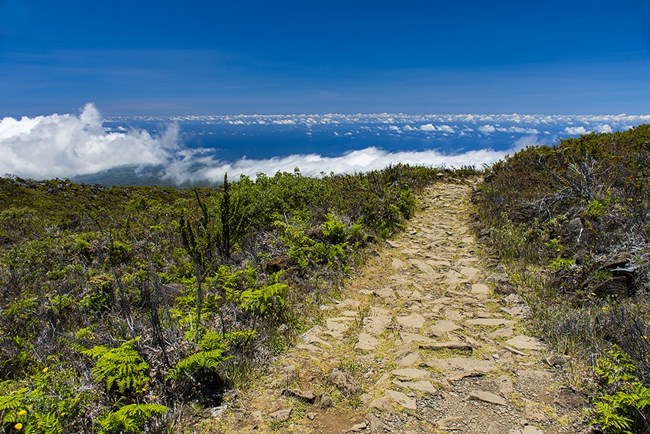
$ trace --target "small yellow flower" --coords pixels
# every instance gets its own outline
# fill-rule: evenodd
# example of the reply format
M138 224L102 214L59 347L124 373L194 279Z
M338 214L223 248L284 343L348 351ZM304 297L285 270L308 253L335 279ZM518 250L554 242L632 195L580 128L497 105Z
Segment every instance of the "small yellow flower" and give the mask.
M24 410L20 410L17 414L18 416L22 416L26 414L27 412L27 411L23 409Z
M21 423L16 423L14 426L15 429L17 430L21 430L23 428L23 424Z
M44 367L42 370L42 373L47 373L49 369L48 367Z

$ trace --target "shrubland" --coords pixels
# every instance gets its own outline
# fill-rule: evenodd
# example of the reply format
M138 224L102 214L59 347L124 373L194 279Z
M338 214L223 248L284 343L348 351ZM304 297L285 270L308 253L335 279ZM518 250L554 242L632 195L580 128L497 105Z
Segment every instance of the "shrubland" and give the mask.
M417 189L451 173L447 171L398 165L362 174L308 178L298 172L239 179L216 188L110 187L75 184L64 180L42 181L0 178L0 417L5 432L62 433L76 432L103 433L176 432L202 414L202 408L218 405L224 391L242 382L284 348L304 329L315 306L334 295L337 283L352 271L369 246L399 230L413 213ZM460 169L453 176L473 174L473 169Z
M497 257L510 281L527 299L533 311L533 320L540 333L558 352L572 356L574 380L593 400L592 422L607 432L650 433L650 303L647 296L650 286L650 125L643 125L623 132L585 135L579 138L565 140L554 146L529 147L497 163L490 168L475 198L480 222L479 230L491 253ZM514 289L503 283L498 289L509 291Z

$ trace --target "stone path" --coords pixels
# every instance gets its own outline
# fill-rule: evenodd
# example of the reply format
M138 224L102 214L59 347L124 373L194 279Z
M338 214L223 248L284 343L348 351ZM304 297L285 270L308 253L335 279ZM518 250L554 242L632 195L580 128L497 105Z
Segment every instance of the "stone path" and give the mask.
M325 320L302 336L302 342L275 362L269 375L249 390L238 394L227 402L227 410L202 428L208 432L232 433L267 432L298 433L487 433L500 434L575 433L583 429L579 422L583 400L578 393L564 386L561 380L563 358L547 352L543 343L526 334L521 323L529 313L522 299L514 294L504 297L496 296L475 251L475 240L467 224L470 186L461 184L438 184L423 193L418 213L404 233L386 245L343 290L343 298L334 304L322 307Z

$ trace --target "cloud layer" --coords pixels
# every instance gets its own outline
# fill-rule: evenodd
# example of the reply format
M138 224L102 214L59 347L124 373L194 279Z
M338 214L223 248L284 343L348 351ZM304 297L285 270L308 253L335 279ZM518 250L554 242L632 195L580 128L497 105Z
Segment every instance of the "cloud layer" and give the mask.
M0 120L0 174L12 174L36 179L58 177L67 177L93 173L124 165L136 165L165 164L178 148L178 125L172 123L162 135L155 137L144 130L135 130L120 132L113 132L103 126L103 122L97 110L92 104L88 104L78 116L68 114L62 115L39 116L34 118L24 117L19 120L10 117Z
M226 172L231 179L238 179L240 175L254 176L259 173L273 174L279 171L292 172L297 168L305 176L318 176L323 173L328 174L353 173L383 168L400 163L415 165L458 167L465 165L473 165L478 167L491 164L504 157L505 153L491 150L477 150L454 155L445 155L434 150L406 152L389 152L373 147L369 147L364 149L350 152L336 157L325 157L315 154L294 155L264 159L241 159L232 163L220 161L209 157L199 159L191 152L187 152L184 158L173 162L167 166L164 177L178 183L220 182ZM196 169L196 163L200 160L202 167Z
M163 123L169 125L162 134L155 135L142 128L125 128L125 119L116 118L107 123L92 104L88 104L79 115L55 115L16 119L7 117L0 121L0 173L39 179L88 175L124 166L138 167L155 166L163 178L180 184L190 182L219 182L227 171L232 180L242 175L254 176L259 173L273 174L279 171L292 171L297 167L304 175L317 176L323 173L346 173L383 168L390 164L404 163L418 165L456 167L464 165L489 165L524 146L539 143L552 143L559 138L592 132L609 132L628 128L650 120L650 116L607 115L599 116L505 115L428 115L370 114L197 116L172 118L137 118L138 121ZM369 141L360 142L369 146L363 149L326 156L313 153L297 153L276 157L249 159L240 155L227 161L213 148L187 146L181 142L181 126L190 125L216 125L217 129L230 128L245 136L249 128L288 128L303 132L307 138L314 132L339 137L352 137L356 134L389 135L399 137L398 143L435 140L443 136L454 145L451 149L459 149L460 138L477 142L468 151L451 153L433 149L437 142L419 146L420 150L404 151L397 149L390 152L371 145ZM488 148L492 145L478 145L480 138L504 144L498 152Z

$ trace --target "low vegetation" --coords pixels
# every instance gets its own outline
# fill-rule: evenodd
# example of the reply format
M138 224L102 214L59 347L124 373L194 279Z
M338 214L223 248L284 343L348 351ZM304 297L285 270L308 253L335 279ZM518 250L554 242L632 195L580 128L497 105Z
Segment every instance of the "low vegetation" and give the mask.
M644 125L624 132L588 135L563 141L556 146L529 147L493 165L476 197L480 224L480 233L516 285L528 299L539 334L550 342L558 352L572 356L575 381L592 397L595 408L591 417L594 424L611 433L650 433L650 329L650 303L647 298L650 287L650 125ZM499 289L506 291L514 289L501 285Z
M472 168L451 172L400 165L364 174L307 178L298 172L246 178L214 188L114 187L10 178L0 180L0 416L5 432L62 433L146 433L178 431L203 414L202 409L219 404L223 392L249 379L248 375L284 349L307 325L313 308L332 296L337 284L357 266L364 250L400 229L413 214L416 190L442 177L477 174ZM475 195L479 233L491 254L498 259L497 291L519 291L529 302L536 331L559 353L569 356L571 380L592 399L591 422L608 433L650 433L650 131L648 124L624 132L588 135L551 146L529 147L486 169L485 180Z
M217 405L224 391L246 379L249 371L264 364L306 326L308 313L330 296L337 283L355 267L364 248L400 229L414 211L414 193L424 185L449 175L449 171L402 166L361 174L308 179L297 171L224 183L220 188L177 189L158 187L106 187L76 184L63 180L39 181L10 178L0 179L0 417L5 432L59 433L82 432L115 433L176 432L201 415L201 408ZM474 173L472 168L455 172L454 177Z

